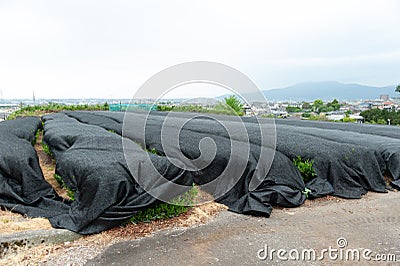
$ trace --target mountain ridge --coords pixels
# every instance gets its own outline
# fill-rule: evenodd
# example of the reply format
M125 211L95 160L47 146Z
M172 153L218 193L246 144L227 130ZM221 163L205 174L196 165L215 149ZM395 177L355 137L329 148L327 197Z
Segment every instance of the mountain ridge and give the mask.
M262 92L268 101L282 101L286 100L299 101L311 101L317 99L321 99L325 101L330 101L334 99L343 100L367 100L378 99L383 94L387 94L391 97L397 97L395 90L396 85L392 85L381 87L371 86L354 83L343 83L335 81L324 81L322 82L302 82L288 87L266 90L262 90Z

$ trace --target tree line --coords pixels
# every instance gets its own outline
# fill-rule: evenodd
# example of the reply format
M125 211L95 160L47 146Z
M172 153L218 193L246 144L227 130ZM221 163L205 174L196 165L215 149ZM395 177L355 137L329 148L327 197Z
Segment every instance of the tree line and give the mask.
M304 102L301 107L302 108L298 107L290 106L286 107L286 111L290 113L299 112L308 112L323 113L340 110L341 105L336 98L332 101L325 104L324 103L321 99L318 99L313 102L314 103Z
M373 124L383 124L400 125L400 111L383 109L383 110L375 108L376 109L372 109L361 112L360 115L364 117L365 121L365 122Z

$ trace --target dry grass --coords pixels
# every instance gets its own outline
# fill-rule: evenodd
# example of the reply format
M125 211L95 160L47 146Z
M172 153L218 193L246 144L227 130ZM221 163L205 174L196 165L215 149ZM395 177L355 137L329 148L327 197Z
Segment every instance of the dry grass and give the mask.
M321 205L334 202L338 203L343 201L343 199L335 196L329 195L326 196L321 198L318 198L310 200L306 200L304 204L304 207L312 207L317 205Z
M0 234L6 234L24 231L29 230L48 229L52 228L48 220L43 218L29 218L25 216L19 214L13 213L10 211L0 211Z
M159 230L174 228L185 228L198 225L205 223L221 211L227 209L224 205L212 202L193 208L186 213L174 218L167 220L155 221L147 223L130 224L108 230L98 234L83 237L79 240L58 245L42 245L28 249L19 250L17 253L7 254L4 258L0 258L0 265L36 265L40 264L57 265L82 265L102 252L106 248L111 245L121 241L132 240L150 235Z

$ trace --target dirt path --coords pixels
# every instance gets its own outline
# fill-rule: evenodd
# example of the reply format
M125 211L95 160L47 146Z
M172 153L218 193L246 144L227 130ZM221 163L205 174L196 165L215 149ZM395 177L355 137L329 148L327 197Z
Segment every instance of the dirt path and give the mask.
M361 200L340 200L320 201L294 209L276 209L270 218L251 217L224 211L210 223L201 227L179 230L170 230L162 232L151 238L147 238L115 244L93 260L89 261L88 265L162 265L252 265L257 264L277 265L282 263L290 265L376 265L377 261L368 261L363 258L361 252L367 249L371 250L370 255L395 255L397 262L400 261L400 214L398 205L400 200L400 193L392 192L386 194L369 193ZM338 258L334 259L334 251L332 255L332 260L326 252L323 261L289 260L279 259L276 252L263 260L266 255L265 250L269 253L272 249L289 251L295 249L299 252L310 249L316 252L317 258L321 256L322 249L337 249ZM346 258L348 252L357 249L360 254L360 261L352 259L351 254ZM383 265L395 265L396 262L383 262ZM339 238L339 245L346 245L341 249L337 242ZM343 255L339 258L339 249ZM283 257L289 258L287 253Z
M43 173L45 180L54 188L58 195L64 198L68 199L67 191L59 185L54 177L56 165L56 161L50 155L46 154L44 150L42 145L43 133L41 132L34 147L37 153L39 159L39 163Z

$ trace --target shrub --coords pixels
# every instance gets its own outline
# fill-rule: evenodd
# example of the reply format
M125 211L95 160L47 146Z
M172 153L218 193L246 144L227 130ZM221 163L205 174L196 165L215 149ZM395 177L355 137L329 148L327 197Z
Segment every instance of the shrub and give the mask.
M325 116L327 115L320 114L318 115L313 115L309 116L309 120L322 121L328 121L327 117Z
M157 105L157 111L173 111L175 107L175 106L159 105Z
M150 149L151 150L147 149L145 150L150 153L158 155L156 154L158 154L156 149L154 148Z
M197 188L194 185L191 189L182 195L175 198L169 203L160 203L150 208L145 209L140 211L131 218L129 220L127 223L149 222L157 220L163 220L171 218L176 217L186 212L190 209L198 192Z
M287 108L286 106L286 112L290 113L294 113L301 112L304 110L301 108L292 106L288 106Z
M357 120L353 118L348 117L344 117L342 120L342 122L349 123L355 123Z
M296 165L300 172L305 183L312 179L316 177L317 175L313 166L314 161L307 159L308 160L304 160L299 156L298 156L294 159L293 160L294 164Z

